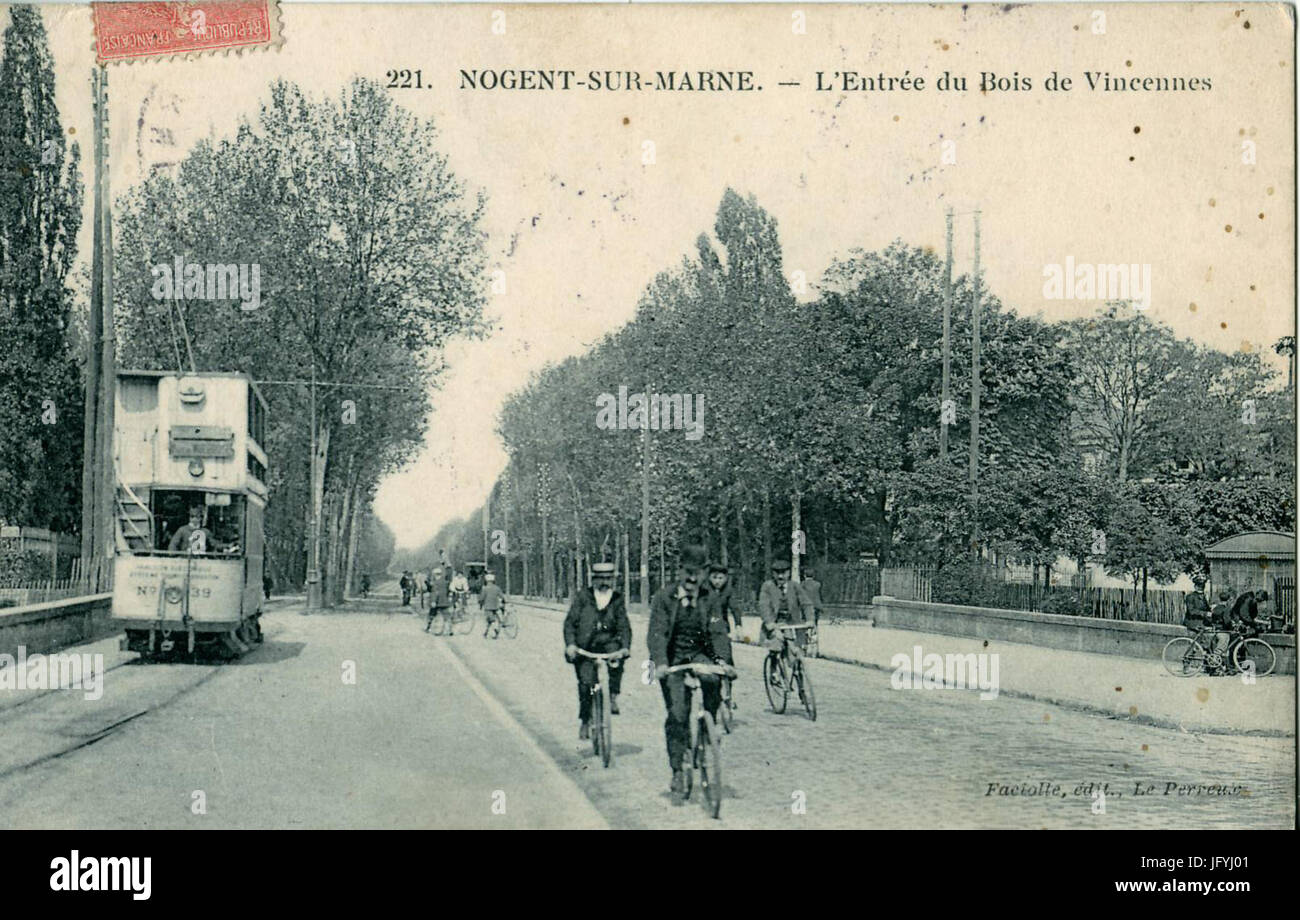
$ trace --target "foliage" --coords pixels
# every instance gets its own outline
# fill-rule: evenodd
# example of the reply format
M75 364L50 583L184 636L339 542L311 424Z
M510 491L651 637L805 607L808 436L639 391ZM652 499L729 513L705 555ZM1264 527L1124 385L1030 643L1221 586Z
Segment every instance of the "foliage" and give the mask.
M11 6L0 65L0 334L5 346L0 352L0 501L0 520L69 532L79 528L83 400L78 367L70 349L71 297L68 286L81 219L82 196L78 144L67 144L56 104L53 66L40 11L33 6Z

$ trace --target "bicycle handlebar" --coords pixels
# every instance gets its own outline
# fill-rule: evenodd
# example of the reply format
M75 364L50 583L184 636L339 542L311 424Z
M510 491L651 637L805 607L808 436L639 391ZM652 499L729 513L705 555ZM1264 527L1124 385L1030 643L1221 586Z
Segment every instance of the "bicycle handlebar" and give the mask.
M773 625L773 628L779 630L796 631L800 629L811 629L815 627L814 623L809 622L799 624L777 623Z
M687 663L665 668L656 668L654 674L656 678L685 670L691 670L698 674L705 673L728 677L734 677L737 673L734 668L724 665L716 665L700 663Z
M630 652L620 650L612 653L595 653L589 652L580 648L576 648L576 653L581 656L596 660L604 659L605 660L620 659L625 658L630 656Z

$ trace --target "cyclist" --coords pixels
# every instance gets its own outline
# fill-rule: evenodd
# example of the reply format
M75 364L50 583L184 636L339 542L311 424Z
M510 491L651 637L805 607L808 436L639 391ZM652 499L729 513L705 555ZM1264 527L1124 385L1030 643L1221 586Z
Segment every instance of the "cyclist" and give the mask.
M805 623L812 608L798 584L790 581L790 563L783 559L776 559L772 565L772 577L762 584L758 601L759 613L763 621L762 638L764 646L769 649L769 657L778 659L783 647L783 634L775 628L778 623ZM807 640L801 630L792 640L802 648ZM781 669L777 667L772 670L775 679Z
M623 652L629 654L632 635L624 598L613 586L615 564L608 562L592 563L592 585L577 592L563 622L566 660L574 664L578 687L580 730L579 737L582 741L590 737L591 691L597 677L596 661L577 655L579 649L595 653ZM608 668L611 713L617 714L623 667Z
M495 583L495 575L491 573L485 573L483 581L483 587L480 593L478 602L481 610L485 611L486 619L484 637L487 637L488 629L495 626L494 636L500 633L500 623L497 615L504 608L504 595L500 588Z
M469 589L468 582L464 574L458 571L453 571L453 575L450 581L449 588L451 592L454 605L458 608L463 610L467 604Z
M431 587L431 601L428 616L424 630L428 633L435 617L439 615L446 616L451 603L447 582L443 577L442 569L435 569L433 573L433 581ZM447 630L449 636L452 630Z
M703 581L706 564L705 550L697 545L686 545L679 558L679 581L665 585L653 596L647 637L652 675L657 665L669 667L690 663L730 665L731 651L726 622L716 614L707 584ZM667 714L664 725L667 750L672 777L670 789L674 804L681 804L686 793L682 762L689 745L690 690L686 687L684 672L676 672L659 678ZM721 681L716 675L700 674L699 678L704 706L716 720L721 700Z
M402 605L407 607L410 603L412 592L412 580L409 571L403 571L399 584L401 588L402 596Z

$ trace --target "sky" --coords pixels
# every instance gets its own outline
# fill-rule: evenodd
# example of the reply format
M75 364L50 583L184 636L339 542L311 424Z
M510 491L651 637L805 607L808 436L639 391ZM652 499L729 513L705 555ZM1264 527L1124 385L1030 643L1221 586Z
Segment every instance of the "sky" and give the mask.
M505 397L544 365L581 352L632 317L639 294L656 273L676 266L711 224L725 187L753 195L777 220L787 268L814 283L835 257L901 240L942 251L945 207L956 209L955 270L969 271L973 253L971 212L981 211L984 282L1008 307L1052 320L1089 315L1100 302L1044 298L1044 270L1049 265L1112 263L1151 265L1151 316L1183 335L1228 351L1264 347L1295 330L1292 24L1283 7L1220 5L1105 6L1105 33L1096 35L1092 6L997 7L667 6L505 7L505 35L492 32L495 6L283 5L283 46L277 50L109 65L113 191L121 194L152 164L178 158L200 137L229 135L241 118L253 117L271 79L282 75L315 94L335 95L358 74L385 82L389 69L420 69L424 89L391 89L397 102L436 122L453 172L488 196L489 264L504 272L505 290L487 298L493 334L485 341L452 341L423 455L382 484L374 508L405 547L424 543L444 522L473 513L506 463L494 419ZM621 71L751 70L762 91L734 93L461 90L460 70L509 68ZM93 25L88 7L48 5L46 12L64 129L89 140ZM1083 72L1210 78L1209 92L1089 92ZM925 77L924 91L816 90L816 72ZM1032 79L1030 90L978 92L980 72ZM932 88L945 70L969 79L965 93ZM1048 91L1042 81L1054 71L1074 78L1071 92ZM89 258L89 195L82 258ZM1254 163L1242 162L1245 141L1253 143Z

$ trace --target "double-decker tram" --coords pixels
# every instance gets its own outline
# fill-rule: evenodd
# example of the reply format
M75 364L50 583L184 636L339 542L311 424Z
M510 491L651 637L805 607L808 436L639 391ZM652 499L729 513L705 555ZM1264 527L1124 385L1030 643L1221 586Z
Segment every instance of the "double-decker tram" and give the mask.
M117 480L112 621L127 631L122 647L149 656L209 654L235 657L261 641L267 455L263 449L267 404L251 379L243 374L124 371L116 375L114 453Z

